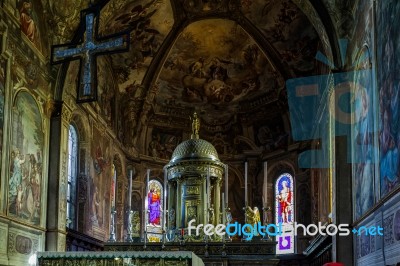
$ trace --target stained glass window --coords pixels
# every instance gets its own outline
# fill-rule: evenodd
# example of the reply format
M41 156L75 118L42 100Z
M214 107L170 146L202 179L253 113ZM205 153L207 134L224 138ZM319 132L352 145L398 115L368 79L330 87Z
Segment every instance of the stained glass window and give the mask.
M74 126L70 124L69 128L68 149L68 169L67 192L67 227L73 229L75 228L76 204L76 192L77 170L78 164L77 166L78 156L78 137L77 132Z
M150 180L148 186L147 198L146 203L146 208L148 212L147 221L147 227L148 237L149 241L153 242L157 242L161 241L162 227L162 221L163 217L162 215L164 195L163 194L163 188L160 182L156 180Z
M276 201L275 208L275 221L280 231L276 237L277 245L276 250L276 254L285 254L294 253L294 232L293 228L294 224L294 207L293 178L290 174L286 173L281 175L280 175L276 181L275 188L275 197Z

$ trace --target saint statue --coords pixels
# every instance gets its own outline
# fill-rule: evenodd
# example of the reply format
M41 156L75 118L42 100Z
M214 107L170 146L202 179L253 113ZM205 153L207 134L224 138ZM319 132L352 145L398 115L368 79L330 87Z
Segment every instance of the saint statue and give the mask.
M192 133L191 137L192 139L194 138L198 139L199 137L200 121L200 119L198 117L196 112L194 112L193 117L192 119L191 117L192 123Z

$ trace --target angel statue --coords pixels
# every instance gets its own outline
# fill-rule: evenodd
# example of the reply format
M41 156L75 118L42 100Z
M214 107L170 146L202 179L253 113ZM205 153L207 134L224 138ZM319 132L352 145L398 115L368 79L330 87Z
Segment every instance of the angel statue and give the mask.
M257 207L254 207L254 209L250 209L252 208L248 206L245 209L246 219L246 223L253 225L254 224L258 224L256 223L260 222L260 213Z

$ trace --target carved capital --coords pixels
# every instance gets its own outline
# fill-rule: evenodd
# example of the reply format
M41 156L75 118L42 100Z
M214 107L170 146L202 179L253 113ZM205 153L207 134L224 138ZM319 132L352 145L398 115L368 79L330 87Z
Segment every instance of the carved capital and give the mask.
M63 120L68 123L71 121L72 116L72 112L69 108L68 109L65 105L62 109L61 115L62 119Z

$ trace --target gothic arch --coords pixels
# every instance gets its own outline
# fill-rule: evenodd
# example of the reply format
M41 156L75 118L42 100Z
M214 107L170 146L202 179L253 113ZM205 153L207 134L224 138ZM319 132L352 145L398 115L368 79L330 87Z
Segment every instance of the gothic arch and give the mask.
M82 111L78 108L73 111L70 123L75 125L78 132L79 137L79 141L82 142L88 143L90 139L90 133L89 122L86 115L84 115Z
M271 179L274 183L281 173L287 172L293 176L296 174L295 169L292 162L287 160L283 160L285 161L281 161L273 163L271 167L268 167L268 177L272 177L268 180L271 181Z

